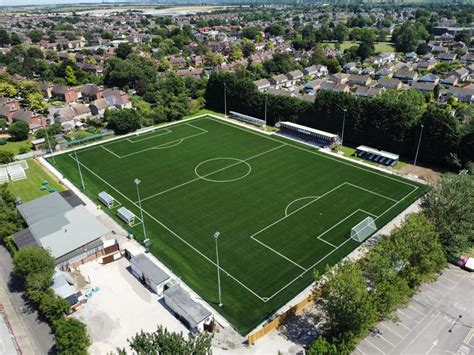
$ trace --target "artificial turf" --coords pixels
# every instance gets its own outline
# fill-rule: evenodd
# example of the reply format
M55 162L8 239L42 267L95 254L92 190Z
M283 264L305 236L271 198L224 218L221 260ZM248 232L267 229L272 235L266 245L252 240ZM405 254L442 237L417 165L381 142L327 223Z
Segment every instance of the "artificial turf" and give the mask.
M241 334L246 334L296 295L313 280L313 270L323 272L326 266L336 263L360 244L349 238L351 228L368 216L373 216L379 229L426 191L425 186L320 152L313 148L279 137L256 132L219 119L206 116L126 138L82 149L77 151L86 188L84 192L95 200L99 192L106 191L139 217L135 178L141 179L140 191L151 252L225 317ZM81 187L75 154L56 155L56 168L76 185ZM215 243L213 233L220 231L219 244L223 307L218 307ZM129 230L142 239L141 224ZM116 211L106 209L112 216Z

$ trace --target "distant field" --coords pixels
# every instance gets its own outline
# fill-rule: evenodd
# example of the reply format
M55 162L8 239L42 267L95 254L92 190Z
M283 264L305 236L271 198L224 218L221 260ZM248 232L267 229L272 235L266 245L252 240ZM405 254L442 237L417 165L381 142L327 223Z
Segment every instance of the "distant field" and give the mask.
M375 43L375 51L378 52L395 52L395 48L392 44L385 42L378 42L380 43ZM345 51L344 50L353 46L358 45L358 43L354 41L346 41L341 44L341 51ZM323 44L331 48L335 48L335 43L325 43Z
M361 244L350 238L350 229L368 216L373 216L379 229L425 192L425 186L321 153L315 149L275 136L269 136L208 116L165 127L77 151L83 174L87 194L95 201L99 192L106 191L139 217L135 178L141 179L140 191L151 252L170 267L185 282L244 334L266 319L313 281L313 270L324 272L326 266L335 264ZM81 186L75 154L66 153L56 156L56 167L76 185ZM215 243L213 233L220 231L219 245L223 306L218 307ZM127 228L142 242L141 225ZM103 209L114 216L116 210Z

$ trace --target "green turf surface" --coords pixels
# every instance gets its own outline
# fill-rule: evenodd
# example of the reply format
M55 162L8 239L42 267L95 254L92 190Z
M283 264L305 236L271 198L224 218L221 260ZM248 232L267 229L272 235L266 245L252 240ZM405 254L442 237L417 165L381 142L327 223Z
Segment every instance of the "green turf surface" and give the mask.
M247 333L311 283L314 270L324 271L326 265L336 263L360 244L349 238L351 228L368 216L373 216L379 229L426 191L424 186L321 153L310 147L275 136L267 136L208 116L158 129L154 131L79 150L78 154L88 195L95 200L99 191L106 191L117 199L120 203L139 215L134 178L142 180L140 188L151 252L165 263L203 298L218 310L243 334ZM77 164L72 153L56 156L57 168L76 185L80 186ZM223 307L218 307L214 231L220 231L219 248L222 282ZM141 224L130 230L141 239Z

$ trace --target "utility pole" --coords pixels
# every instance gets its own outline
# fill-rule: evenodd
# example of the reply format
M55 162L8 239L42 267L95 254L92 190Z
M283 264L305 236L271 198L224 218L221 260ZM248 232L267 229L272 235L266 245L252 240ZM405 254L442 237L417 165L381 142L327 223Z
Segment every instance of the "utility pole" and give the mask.
M224 115L226 118L227 114L227 109L226 94L226 84L224 81Z
M144 238L144 242L146 249L147 253L149 251L148 249L149 243L149 239L147 238L145 224L142 207L140 194L139 189L139 185L141 182L142 181L137 178L133 181L136 185L138 200L141 218L142 222L142 226Z
M343 118L342 131L341 142L341 146L343 145L344 135L345 125L345 121L347 109L343 108L345 109L342 109L343 113Z
M418 155L421 142L422 138L423 131L424 125L421 125L421 129L418 142L417 148L414 161L414 166L416 166L417 162Z
M265 104L264 106L265 110L264 114L265 122L265 128L267 125L267 96L266 94L264 95L265 99Z
M218 248L218 239L220 235L220 232L215 232L213 236L215 240L216 252L216 260L217 270L218 288L218 292L219 306L220 308L223 304L222 303L221 292L220 273L219 259Z
M47 127L44 128L45 132L47 141L50 152L52 159L53 163L56 165L55 159L53 153L53 152L50 141L48 133Z
M81 165L78 158L77 151L76 149L75 152L75 156L78 167L78 169L80 177L83 190L87 189L85 187L85 186L82 173L81 166Z

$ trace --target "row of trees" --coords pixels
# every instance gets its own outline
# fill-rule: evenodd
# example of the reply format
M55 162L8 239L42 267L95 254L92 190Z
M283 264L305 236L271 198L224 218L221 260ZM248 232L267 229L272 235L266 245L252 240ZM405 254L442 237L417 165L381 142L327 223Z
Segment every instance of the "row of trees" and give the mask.
M375 244L363 258L356 263L344 262L326 272L324 283L321 287L315 289L316 302L320 305L325 321L322 330L322 334L312 345L309 354L343 354L352 352L358 341L379 321L386 318L402 304L406 304L422 282L431 280L446 264L446 259L470 248L474 245L474 173L472 164L469 174L456 175L447 173L439 184L423 198L422 212L409 216L401 226Z
M427 103L423 95L414 91L388 91L371 99L363 98L346 93L330 91L321 91L316 97L314 104L302 100L297 98L278 96L258 92L252 81L250 73L246 71L240 71L236 73L212 73L208 81L206 91L206 103L209 108L224 112L224 83L226 83L227 101L227 109L258 117L264 117L265 103L266 100L268 123L272 125L279 121L291 121L329 132L341 134L344 115L343 109L347 109L344 136L344 142L354 145L363 144L390 151L409 157L414 157L422 125L424 126L419 156L420 160L429 163L457 166L474 160L474 124L461 125L458 118L453 116L450 107Z
M91 342L84 324L73 318L66 318L65 315L69 308L69 303L65 300L55 294L51 288L53 276L55 271L56 263L47 250L37 247L28 247L17 252L14 257L14 274L22 280L25 286L27 299L35 305L51 326L55 335L57 353L62 354L87 354L87 350Z

